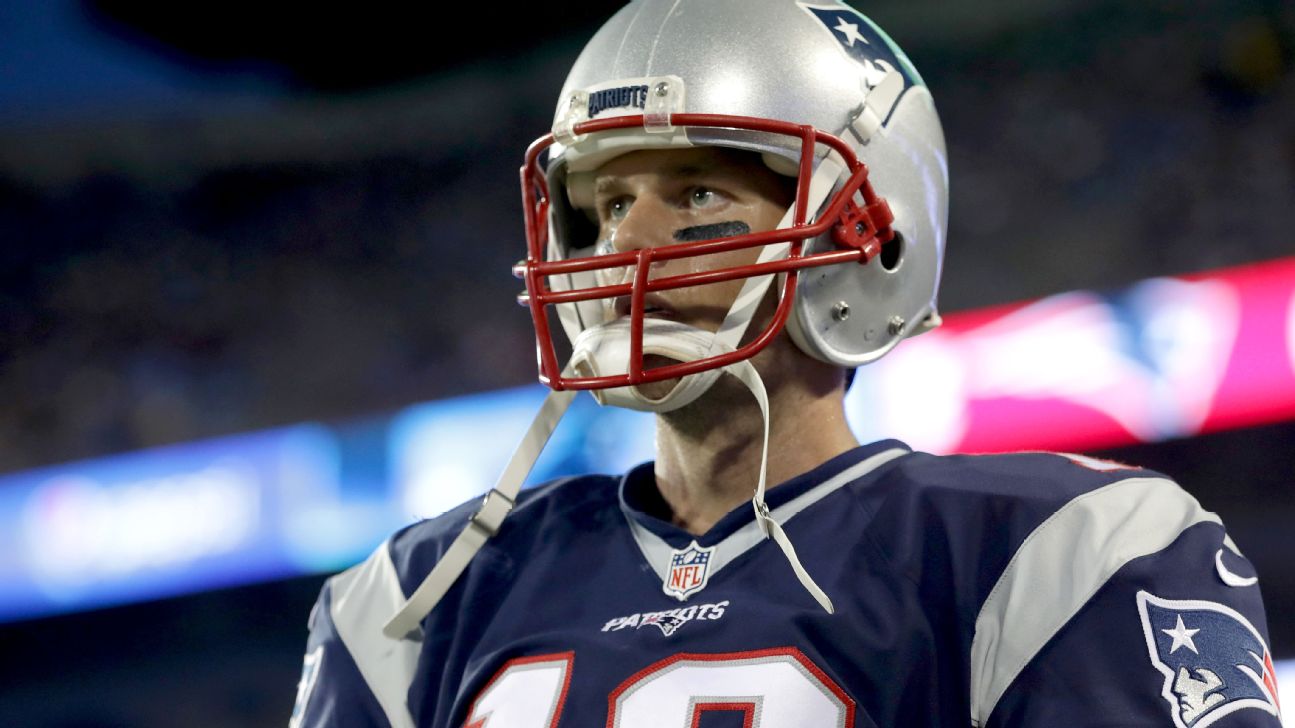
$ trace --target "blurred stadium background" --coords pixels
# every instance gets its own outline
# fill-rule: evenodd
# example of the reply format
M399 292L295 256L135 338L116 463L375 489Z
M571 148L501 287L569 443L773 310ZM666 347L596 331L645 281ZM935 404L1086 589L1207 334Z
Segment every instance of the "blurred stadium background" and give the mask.
M526 144L545 130L563 74L583 42L617 3L486 5L459 23L391 2L301 10L203 0L170 6L111 0L0 1L0 727L284 726L291 708L309 610L324 576L363 555L391 528L484 490L536 399L530 325L508 268L524 251L515 172ZM950 242L942 300L952 332L922 354L863 376L853 395L862 434L893 432L934 450L991 450L989 417L1019 413L1002 444L1073 449L1168 471L1222 518L1261 574L1275 657L1295 659L1295 483L1295 123L1295 6L1279 0L1177 2L881 0L858 4L904 45L932 89L947 127L952 185ZM1142 345L1113 344L1108 357L1017 358L1013 387L933 375L995 364L965 331L1021 311L1042 341L1076 348L1074 321L1058 309L1100 321L1079 343L1138 337ZM640 419L583 408L539 473L622 465L650 448ZM891 402L908 381L933 393L916 405ZM1015 302L1090 290L1023 308ZM1011 439L1022 430L1040 433L1040 442Z

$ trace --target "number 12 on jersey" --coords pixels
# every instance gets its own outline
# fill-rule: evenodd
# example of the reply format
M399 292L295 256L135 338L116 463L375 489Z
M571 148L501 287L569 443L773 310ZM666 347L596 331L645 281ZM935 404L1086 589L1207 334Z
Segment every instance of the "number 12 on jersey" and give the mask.
M732 711L742 714L745 728L792 728L805 725L845 727L853 725L854 702L834 681L797 649L787 647L748 652L712 654L679 654L651 665L626 679L610 695L607 728L694 728L707 711ZM571 652L519 658L508 661L484 688L472 706L465 728L557 728L573 677L575 654Z

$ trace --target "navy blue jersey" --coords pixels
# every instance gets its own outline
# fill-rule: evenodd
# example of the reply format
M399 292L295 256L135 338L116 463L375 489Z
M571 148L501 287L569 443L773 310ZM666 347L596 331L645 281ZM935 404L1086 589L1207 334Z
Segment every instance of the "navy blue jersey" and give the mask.
M423 623L422 639L388 640L381 628L424 578L476 508L474 503L399 531L364 563L329 580L314 611L293 726L389 726L393 728L662 728L932 726L1174 725L1180 728L1280 725L1264 614L1254 574L1216 518L1170 480L1151 472L1083 458L1046 453L937 457L888 441L857 448L769 491L768 504L794 544L803 564L836 605L828 615L801 586L777 545L764 537L745 503L697 538L668 523L649 463L619 477L584 475L524 492L512 514Z

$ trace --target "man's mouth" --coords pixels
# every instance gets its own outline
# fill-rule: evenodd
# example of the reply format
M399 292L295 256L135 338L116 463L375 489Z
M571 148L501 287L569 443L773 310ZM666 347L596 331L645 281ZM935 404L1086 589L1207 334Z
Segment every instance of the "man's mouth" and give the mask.
M644 301L644 317L668 319L674 318L675 313L657 294L648 294ZM617 318L625 318L631 315L631 299L628 295L615 298L614 308Z

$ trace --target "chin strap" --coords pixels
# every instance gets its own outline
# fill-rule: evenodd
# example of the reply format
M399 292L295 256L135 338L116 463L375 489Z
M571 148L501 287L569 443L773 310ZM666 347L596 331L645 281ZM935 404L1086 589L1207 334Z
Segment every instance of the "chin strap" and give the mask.
M459 536L454 540L432 570L406 602L384 626L383 633L388 638L422 640L420 622L435 606L467 567L471 560L489 538L496 534L502 522L512 509L522 484L577 393L574 389L549 393L531 425L497 482Z
M738 379L754 396L760 408L763 426L759 477L752 501L761 531L779 546L802 585L829 614L834 612L832 602L808 574L797 557L794 547L780 525L772 517L764 499L766 488L770 421L767 391L758 372L749 360L742 360L724 368L686 377L664 400L650 400L640 394L635 386L602 391L599 403L658 412L668 412L690 403L707 390L720 373L726 371ZM644 351L686 361L733 348L718 335L671 322L646 320L644 331ZM628 347L627 321L622 320L606 326L588 330L583 335L573 365L590 369L596 376L598 359L588 352L597 352L612 360L625 360L623 349ZM773 276L766 276L754 288L752 298L759 300ZM606 346L592 344L595 337ZM782 250L771 255L786 254L784 245Z
M568 390L550 392L532 424L492 490L487 494L481 506L415 591L383 628L383 634L390 639L422 640L421 621L443 597L489 538L493 537L513 507L521 486L577 392ZM752 501L756 520L764 534L777 544L803 587L829 614L835 613L833 603L802 565L790 540L781 526L772 516L764 498L766 488L770 421L767 393L761 378L748 359L724 368L745 385L756 399L762 415L762 449L758 482Z
M793 545L780 524L772 517L765 499L770 421L767 394L761 378L748 359L725 368L749 389L759 404L763 422L762 452L758 482L752 501L756 521L767 538L771 538L779 547L801 584L828 614L834 614L834 606L827 594L818 586L800 562Z
M737 348L757 309L776 274L767 274L761 276L746 278L739 293L716 334L721 344L732 349ZM812 216L828 197L845 167L837 162L834 154L830 153L820 161L811 178L807 198L807 208ZM791 244L784 242L766 245L761 251L756 263L763 263L784 258L790 250ZM794 202L778 224L778 229L786 229L793 224L795 209Z

